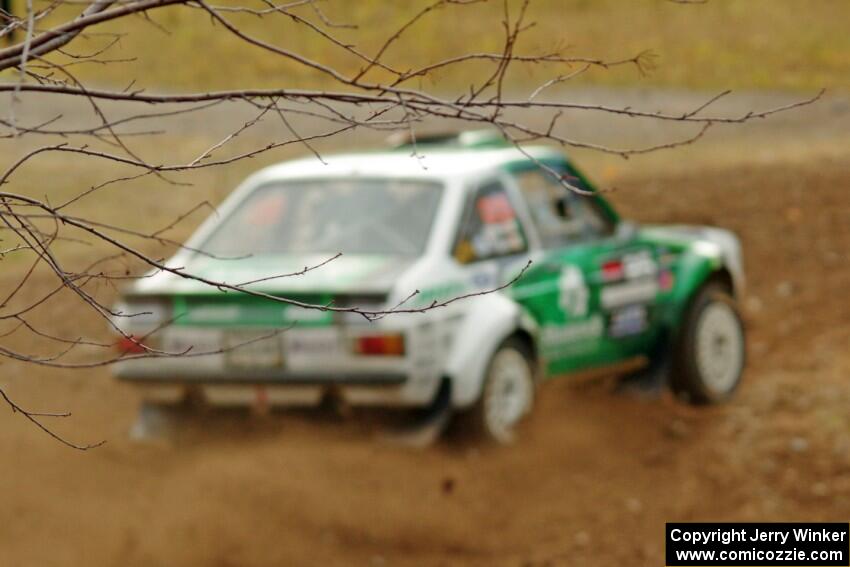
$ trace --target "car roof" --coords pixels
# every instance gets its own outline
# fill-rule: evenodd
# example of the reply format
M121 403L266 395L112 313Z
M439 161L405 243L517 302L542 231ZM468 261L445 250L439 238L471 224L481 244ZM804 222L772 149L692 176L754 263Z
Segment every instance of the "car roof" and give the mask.
M395 177L446 180L479 175L503 165L532 159L563 159L563 155L554 149L542 146L528 147L521 151L514 147L486 148L479 149L459 148L424 144L413 152L412 148L407 146L393 150L352 153L323 156L321 160L314 156L282 163L265 168L250 178L253 184L289 179L341 177Z

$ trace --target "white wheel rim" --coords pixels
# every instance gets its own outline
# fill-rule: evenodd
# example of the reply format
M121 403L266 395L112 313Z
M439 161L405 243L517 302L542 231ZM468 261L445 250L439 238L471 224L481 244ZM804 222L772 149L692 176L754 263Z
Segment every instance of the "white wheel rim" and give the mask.
M503 442L512 440L514 427L530 409L533 396L533 386L532 373L526 358L519 352L509 348L498 351L492 360L484 402L486 425L494 437Z
M722 302L712 302L703 309L697 322L695 335L696 339L695 347L697 367L706 387L716 394L726 394L734 388L738 381L742 366L743 356L743 333L738 319L732 307Z

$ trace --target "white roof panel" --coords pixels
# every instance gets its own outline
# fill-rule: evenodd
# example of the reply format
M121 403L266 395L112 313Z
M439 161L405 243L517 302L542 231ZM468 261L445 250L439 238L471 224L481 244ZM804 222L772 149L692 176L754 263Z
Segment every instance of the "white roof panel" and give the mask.
M383 177L417 177L441 179L479 174L509 162L528 159L526 155L515 148L481 149L451 149L422 146L416 156L403 149L386 152L372 152L321 156L324 163L314 156L282 163L265 168L256 174L255 180L261 182L277 179L316 177L341 177L360 176ZM531 147L524 150L536 159L561 155L557 151L544 147Z

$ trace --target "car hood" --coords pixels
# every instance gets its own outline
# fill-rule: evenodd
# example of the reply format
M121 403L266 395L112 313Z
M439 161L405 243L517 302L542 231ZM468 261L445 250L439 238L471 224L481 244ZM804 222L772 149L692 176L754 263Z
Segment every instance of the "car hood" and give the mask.
M381 255L363 255L341 256L329 261L329 255L278 255L274 256L261 256L239 259L220 259L198 256L182 262L176 257L168 266L186 266L182 271L209 281L226 283L232 285L243 285L250 290L273 294L300 293L389 293L397 280L413 263L415 259ZM128 295L217 294L222 292L214 286L167 272L156 272L139 281L127 291Z

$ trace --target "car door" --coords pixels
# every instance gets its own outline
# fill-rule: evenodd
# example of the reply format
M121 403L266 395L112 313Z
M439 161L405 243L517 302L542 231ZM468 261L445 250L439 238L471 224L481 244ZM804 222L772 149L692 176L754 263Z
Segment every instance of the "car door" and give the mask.
M565 162L548 164L546 169L530 163L511 168L511 176L527 208L541 246L531 268L513 290L513 295L539 324L540 351L550 375L618 362L644 352L653 338L655 312L653 308L658 285L656 252L651 244L640 239L637 232L616 221L607 208L596 196L567 191L548 169L568 177L572 184L587 190L582 177Z

